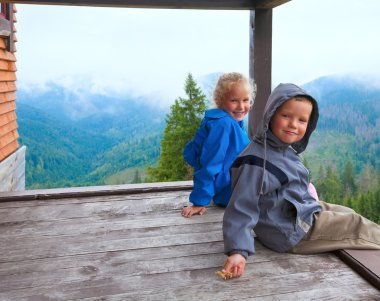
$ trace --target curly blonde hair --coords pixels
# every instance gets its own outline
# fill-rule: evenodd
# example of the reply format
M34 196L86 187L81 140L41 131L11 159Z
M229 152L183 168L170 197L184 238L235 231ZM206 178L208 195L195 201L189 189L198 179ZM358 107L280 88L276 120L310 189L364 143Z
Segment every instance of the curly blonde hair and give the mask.
M256 93L256 86L253 80L248 80L243 74L236 72L231 72L229 73L225 73L220 76L216 84L215 88L213 92L213 98L215 103L218 108L221 103L229 92L234 84L241 82L246 86L249 96L251 104L252 106Z

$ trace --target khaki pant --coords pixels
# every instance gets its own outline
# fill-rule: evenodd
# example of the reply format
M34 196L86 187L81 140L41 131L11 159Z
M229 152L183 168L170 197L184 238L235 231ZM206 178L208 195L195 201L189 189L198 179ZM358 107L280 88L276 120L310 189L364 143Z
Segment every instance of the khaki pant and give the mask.
M311 228L305 236L290 252L301 254L306 254L326 252L341 249L380 249L380 226L358 214L353 210L347 207L327 203L320 201L323 211L314 215L314 222Z

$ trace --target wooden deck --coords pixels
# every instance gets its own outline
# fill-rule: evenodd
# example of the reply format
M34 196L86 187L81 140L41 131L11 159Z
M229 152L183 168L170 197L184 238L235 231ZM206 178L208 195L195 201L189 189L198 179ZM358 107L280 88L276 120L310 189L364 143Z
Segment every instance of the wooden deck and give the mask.
M0 194L0 300L34 301L57 300L244 300L380 300L380 292L334 255L330 253L310 256L275 253L257 244L257 254L250 259L243 277L227 281L218 278L214 273L221 268L224 260L221 224L223 208L210 207L205 215L186 219L180 216L180 210L187 203L190 186L183 182L181 186L148 186L138 185L104 189L82 188L75 193L75 189L40 191L31 191L23 193Z

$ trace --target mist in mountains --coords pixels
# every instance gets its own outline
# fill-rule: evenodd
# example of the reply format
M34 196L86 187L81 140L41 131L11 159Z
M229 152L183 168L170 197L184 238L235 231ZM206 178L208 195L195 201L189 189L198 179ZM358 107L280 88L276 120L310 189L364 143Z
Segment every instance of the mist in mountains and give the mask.
M20 88L17 93L17 110L21 145L27 145L26 188L43 188L111 184L110 179L118 178L117 183L128 183L127 177L123 179L126 171L143 170L145 166L155 164L160 153L160 143L165 125L165 117L169 110L169 106L158 105L160 101L158 95L137 96L132 94L115 95L86 90L85 86L81 89L71 89L55 83L49 83L42 89L38 90ZM320 164L335 164L337 168L341 168L347 160L352 160L357 171L368 162L379 170L380 138L380 88L361 79L347 76L326 76L302 86L319 100L320 118L316 133L312 136L309 149L305 153L311 168L315 172ZM221 73L214 73L196 80L209 100L216 81ZM168 103L168 99L161 102Z

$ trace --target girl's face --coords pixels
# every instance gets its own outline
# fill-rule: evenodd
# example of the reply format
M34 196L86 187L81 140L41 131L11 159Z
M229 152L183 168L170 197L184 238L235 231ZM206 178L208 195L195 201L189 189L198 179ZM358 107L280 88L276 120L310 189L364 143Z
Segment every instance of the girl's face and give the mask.
M242 82L238 82L232 84L229 92L225 95L224 99L219 102L219 108L225 111L237 121L241 121L246 115L250 109L250 104L249 93L246 86Z
M312 105L310 101L306 100L297 100L293 98L287 101L279 107L273 116L270 123L270 127L274 135L278 138L284 143L291 144L300 140L304 137L312 110Z

